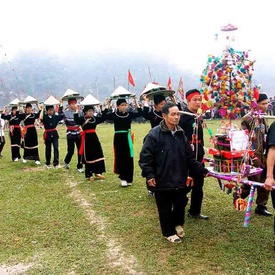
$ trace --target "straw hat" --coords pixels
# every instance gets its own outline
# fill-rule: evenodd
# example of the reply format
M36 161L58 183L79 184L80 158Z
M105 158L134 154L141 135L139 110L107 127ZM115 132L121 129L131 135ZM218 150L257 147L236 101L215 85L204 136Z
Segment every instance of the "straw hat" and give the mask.
M142 99L144 95L148 95L146 96L151 100L153 100L155 95L163 95L165 97L169 96L175 93L175 91L173 90L168 90L163 86L158 85L153 83L148 83L144 89L141 94L140 99Z
M46 106L59 105L60 103L55 97L51 96L46 100L44 102L45 107Z
M81 106L90 106L97 105L101 104L95 97L90 94L88 94L80 103Z
M12 106L17 106L18 104L19 102L20 104L20 100L17 98L15 99L8 104L9 106L14 107Z
M126 98L131 97L135 97L135 94L132 93L123 87L122 86L118 86L118 88L112 93L110 97L111 99Z
M34 103L38 103L37 99L33 98L33 97L28 95L23 102L24 103L30 103L30 104Z
M82 98L79 93L70 89L67 89L63 95L62 98L62 100L68 100L68 99L73 97L74 98Z

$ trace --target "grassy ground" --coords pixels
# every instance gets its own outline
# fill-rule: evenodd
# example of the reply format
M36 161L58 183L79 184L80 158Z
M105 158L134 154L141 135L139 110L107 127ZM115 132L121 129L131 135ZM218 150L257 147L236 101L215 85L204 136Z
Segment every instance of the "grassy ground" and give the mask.
M134 123L132 127L136 135L135 152L135 173L133 187L121 188L117 176L113 174L113 154L112 149L113 125L103 124L98 126L98 132L106 158L106 180L91 183L84 179L84 175L76 172L75 156L70 169L45 170L44 147L42 141L42 130L39 129L40 155L43 165L36 167L33 161L23 165L22 162L15 163L11 161L8 133L6 133L7 142L0 162L0 275L5 271L15 274L21 270L24 274L273 274L275 268L273 246L273 217L261 217L252 213L250 227L243 228L244 212L235 211L232 202L232 195L221 191L216 180L212 178L206 178L202 213L210 216L209 221L199 221L186 218L186 237L181 244L171 244L161 236L154 198L148 197L144 179L141 176L137 161L143 138L150 128L149 124ZM60 125L60 159L62 164L66 151L65 128ZM215 133L220 121L208 121L207 126ZM209 135L205 130L205 141L209 148ZM270 201L267 208L272 211Z

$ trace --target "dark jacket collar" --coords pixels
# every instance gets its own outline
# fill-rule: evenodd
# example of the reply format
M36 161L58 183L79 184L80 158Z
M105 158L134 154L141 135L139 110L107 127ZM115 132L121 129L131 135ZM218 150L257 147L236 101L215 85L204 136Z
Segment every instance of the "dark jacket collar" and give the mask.
M165 132L171 132L171 131L167 126L165 122L165 120L162 120L159 125L160 125L160 129ZM177 124L175 128L176 132L183 132L183 129L178 125Z

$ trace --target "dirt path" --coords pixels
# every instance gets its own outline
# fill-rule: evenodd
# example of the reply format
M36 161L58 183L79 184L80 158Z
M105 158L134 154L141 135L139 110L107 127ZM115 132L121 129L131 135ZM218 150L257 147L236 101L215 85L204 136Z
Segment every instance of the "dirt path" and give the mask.
M18 263L18 264L11 266L1 265L0 268L0 275L15 275L24 274L25 270L26 271L33 266L33 264L29 264L25 265L21 263Z
M100 234L100 238L105 241L108 248L107 252L107 256L109 260L110 269L114 268L118 268L121 270L121 274L128 274L139 275L144 274L141 272L137 272L135 269L137 262L134 256L128 254L126 256L121 247L116 241L107 236L106 232L106 228L105 226L106 222L103 217L97 215L93 209L92 204L88 202L82 197L80 192L75 188L78 183L72 182L68 183L72 189L71 197L84 209L88 220L89 220L91 225L96 225Z

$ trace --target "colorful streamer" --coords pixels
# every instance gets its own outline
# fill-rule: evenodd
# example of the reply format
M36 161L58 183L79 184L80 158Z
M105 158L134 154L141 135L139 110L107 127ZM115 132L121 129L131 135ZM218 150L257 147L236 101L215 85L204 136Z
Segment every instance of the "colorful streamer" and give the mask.
M245 211L244 227L248 227L250 222L251 215L253 202L255 193L255 187L253 184L251 187L249 196L247 206L246 213Z

